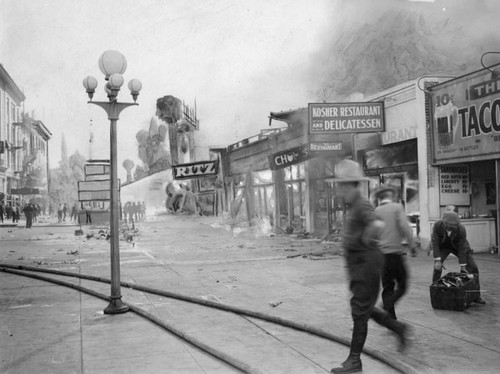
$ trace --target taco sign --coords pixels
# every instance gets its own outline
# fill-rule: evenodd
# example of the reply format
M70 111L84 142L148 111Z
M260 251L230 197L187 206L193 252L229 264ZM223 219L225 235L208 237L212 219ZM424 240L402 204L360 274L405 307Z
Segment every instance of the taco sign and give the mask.
M482 156L500 155L500 78L493 77L490 70L482 70L457 79L445 82L430 88L433 113L432 120L433 154L436 162L449 160L472 161Z

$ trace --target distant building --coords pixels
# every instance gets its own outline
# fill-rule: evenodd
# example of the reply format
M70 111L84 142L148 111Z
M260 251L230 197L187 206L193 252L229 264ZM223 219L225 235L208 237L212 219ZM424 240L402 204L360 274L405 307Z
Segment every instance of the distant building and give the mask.
M23 112L22 105L26 97L0 63L0 200L8 203L21 202L34 196L43 197L47 195L49 182L48 177L48 142L52 134L42 122Z
M10 193L11 189L17 187L20 177L16 172L21 168L22 164L20 155L15 151L14 146L18 142L20 131L18 127L13 124L21 120L21 103L25 100L25 96L21 90L7 72L4 67L0 64L0 199L10 203L14 198Z

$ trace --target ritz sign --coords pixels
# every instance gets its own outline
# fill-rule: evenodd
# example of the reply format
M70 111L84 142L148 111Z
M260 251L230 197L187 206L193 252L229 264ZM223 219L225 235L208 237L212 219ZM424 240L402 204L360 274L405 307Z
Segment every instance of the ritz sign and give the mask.
M217 159L212 161L206 161L186 164L176 165L172 166L173 177L177 180L180 179L201 178L206 177L217 175L218 171L218 163Z

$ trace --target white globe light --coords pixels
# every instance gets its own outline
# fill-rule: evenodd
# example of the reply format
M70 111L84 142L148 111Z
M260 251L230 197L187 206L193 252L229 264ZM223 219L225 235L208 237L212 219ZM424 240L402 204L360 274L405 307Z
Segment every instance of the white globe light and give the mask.
M142 88L142 82L137 79L133 79L129 81L128 86L129 90L133 93L139 93Z
M110 76L115 73L123 74L127 67L127 62L125 56L119 52L114 50L108 50L101 55L99 59L99 67L105 76L106 80Z
M119 89L123 84L124 83L124 79L122 75L119 73L115 73L111 75L110 75L108 79L109 85L110 83L111 88L115 89Z
M98 82L97 79L92 76L86 76L88 77L84 78L83 83L84 88L89 92L95 91L96 87L98 86Z

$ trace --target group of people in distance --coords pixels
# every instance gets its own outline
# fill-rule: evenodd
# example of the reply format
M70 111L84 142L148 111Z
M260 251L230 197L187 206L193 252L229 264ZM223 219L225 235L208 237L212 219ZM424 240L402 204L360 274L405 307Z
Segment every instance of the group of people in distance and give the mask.
M408 344L409 325L398 320L396 315L395 304L407 291L408 271L405 254L409 251L414 257L416 253L416 244L402 205L394 201L397 191L389 185L382 185L373 192L377 202L375 207L367 198L363 197L358 187L360 182L367 179L363 177L362 169L357 162L350 160L343 160L336 166L337 192L342 197L348 208L348 213L343 243L351 296L350 302L353 325L350 352L346 360L338 367L332 368L331 373L353 373L362 371L361 355L367 336L369 318L392 331L398 338L400 351L404 351ZM472 256L472 251L466 237L466 231L457 214L450 209L433 226L429 250L434 256L433 282L441 277L442 265L447 256L451 253L458 257L461 271L478 274L478 268ZM380 286L382 282L382 308L376 307ZM485 304L484 300L480 297L475 301L480 304Z
M13 223L17 223L21 217L21 211L24 215L26 220L26 228L31 228L33 222L37 222L38 218L42 213L42 207L37 203L27 202L21 207L19 203L9 203L5 206L3 200L0 204L0 222L3 223L5 219L10 220L11 218Z
M10 203L10 202L5 205L3 201L0 201L0 222L3 223L4 219L8 220L12 219L12 222L15 223L19 221L21 210L19 203Z
M142 202L136 201L138 202L133 202L127 201L124 205L122 209L122 219L128 222L135 222L144 221L146 217L146 206L144 201Z

